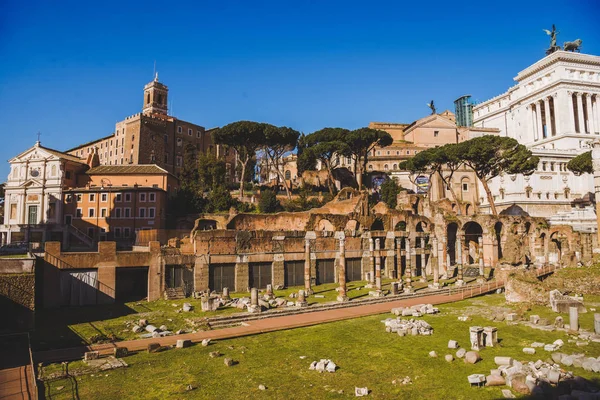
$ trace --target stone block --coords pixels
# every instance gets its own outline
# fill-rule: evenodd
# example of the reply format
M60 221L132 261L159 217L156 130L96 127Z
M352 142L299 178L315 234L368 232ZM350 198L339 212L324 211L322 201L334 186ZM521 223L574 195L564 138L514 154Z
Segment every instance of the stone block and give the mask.
M84 360L86 361L95 360L99 358L99 351L90 351L84 353Z
M128 349L125 347L116 347L113 349L113 353L115 357L119 358L124 357L128 355Z
M186 340L177 340L176 344L176 348L184 348L189 347L192 345L192 341L190 340L184 339Z
M147 347L147 349L148 353L155 353L160 351L161 350L161 346L159 343L153 342L155 343L149 343Z

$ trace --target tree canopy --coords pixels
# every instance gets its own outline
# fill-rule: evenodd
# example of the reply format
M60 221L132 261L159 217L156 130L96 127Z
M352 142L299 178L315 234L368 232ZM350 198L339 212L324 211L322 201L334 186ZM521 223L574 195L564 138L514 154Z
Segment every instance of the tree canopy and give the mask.
M570 160L567 165L567 168L576 175L581 175L586 173L593 174L593 167L591 150L581 154Z
M349 132L345 135L343 140L348 147L343 155L354 157L356 164L355 172L359 189L360 191L362 188L362 175L368 162L369 153L376 147L385 147L391 145L393 140L390 134L384 131L364 127Z
M388 179L380 186L381 200L386 203L387 206L391 209L395 209L397 205L397 197L401 190L402 189L397 183L394 179Z
M262 148L270 164L276 172L286 191L289 200L291 197L291 193L284 176L283 165L283 158L285 154L291 151L296 147L300 133L292 128L286 127L278 127L267 124L263 124L264 140Z

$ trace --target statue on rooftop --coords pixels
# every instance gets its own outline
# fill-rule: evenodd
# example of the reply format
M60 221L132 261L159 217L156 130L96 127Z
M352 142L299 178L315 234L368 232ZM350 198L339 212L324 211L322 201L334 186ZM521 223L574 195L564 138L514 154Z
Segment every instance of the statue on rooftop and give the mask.
M548 29L543 29L545 33L549 36L550 36L551 43L550 41L550 47L546 50L546 54L548 55L558 50L560 50L560 47L556 45L557 41L557 36L559 32L556 29L555 25L553 23L552 27L552 31L546 30Z
M576 39L575 41L567 42L564 43L563 48L566 51L580 52L580 48L582 44L582 40L580 39Z
M436 109L434 104L434 100L430 100L432 101L426 105L432 110L432 115L436 114Z

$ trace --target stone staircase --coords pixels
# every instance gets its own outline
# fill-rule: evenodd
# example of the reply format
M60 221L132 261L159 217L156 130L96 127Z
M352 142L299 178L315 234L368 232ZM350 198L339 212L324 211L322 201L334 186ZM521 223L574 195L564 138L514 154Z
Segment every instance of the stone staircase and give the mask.
M94 239L89 236L72 225L67 225L68 232L79 240L86 245L90 247L94 247Z
M165 300L176 300L183 299L186 297L182 287L178 287L176 288L167 288L164 293L164 296Z

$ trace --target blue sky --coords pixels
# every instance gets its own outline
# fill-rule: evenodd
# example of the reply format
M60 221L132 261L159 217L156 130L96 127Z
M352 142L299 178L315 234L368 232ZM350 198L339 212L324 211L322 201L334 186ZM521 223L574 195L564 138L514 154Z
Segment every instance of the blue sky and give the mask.
M355 129L372 121L411 122L429 113L426 104L433 98L439 110L453 109L453 100L467 92L480 102L507 90L517 72L543 57L549 38L541 31L555 23L560 32L558 42L582 38L583 52L600 55L600 4L597 0L472 2L332 1L267 1L117 2L3 0L0 5L0 129L4 144L0 148L0 181L5 180L9 169L7 160L34 144L39 130L43 145L62 150L113 133L115 122L141 110L143 85L151 80L155 60L161 81L168 85L175 116L210 128L245 119L290 126L307 133L330 125Z

